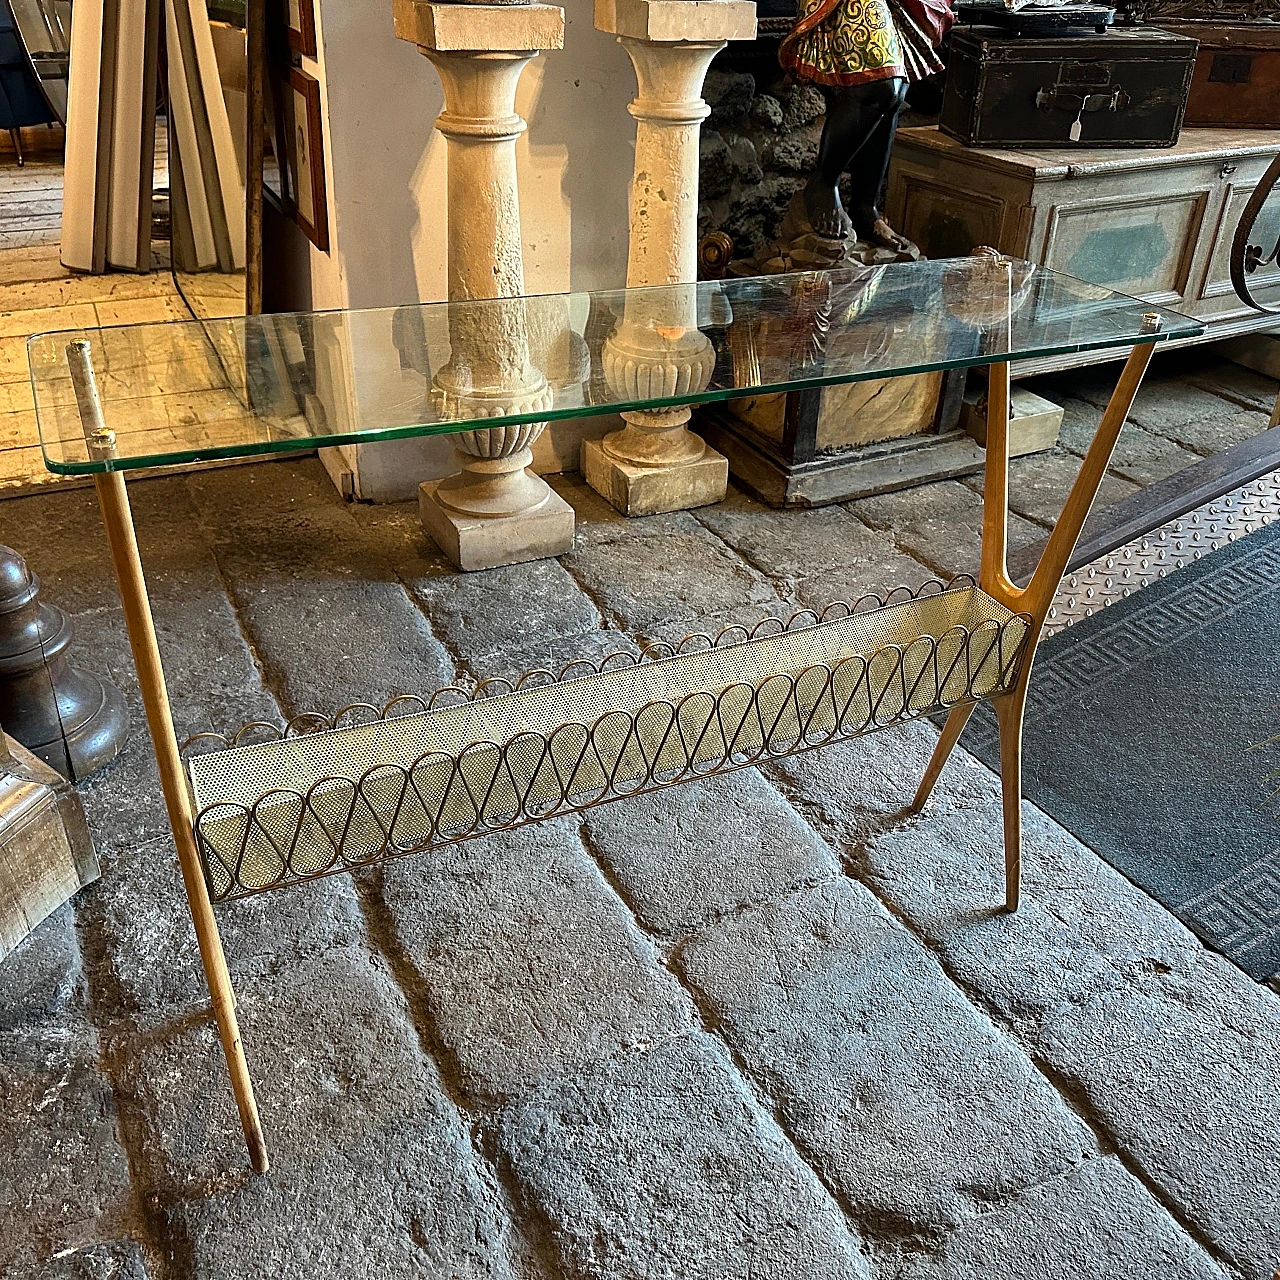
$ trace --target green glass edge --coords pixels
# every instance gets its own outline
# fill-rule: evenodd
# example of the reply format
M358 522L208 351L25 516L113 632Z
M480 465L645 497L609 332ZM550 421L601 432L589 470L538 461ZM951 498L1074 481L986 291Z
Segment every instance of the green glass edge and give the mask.
M41 449L47 470L57 475L92 475L231 458L306 451L348 444L363 444L459 433L467 430L544 421L558 421L640 410L719 403L732 399L783 393L802 388L840 385L931 372L980 367L1087 351L1132 347L1203 335L1206 325L1182 316L1186 326L1161 330L1153 334L1132 335L1063 346L1027 348L995 358L985 355L821 378L811 378L739 388L721 388L690 395L585 406L497 418L393 427L290 440L266 441L169 452L161 454L69 462L51 460L41 431ZM32 335L27 341L55 336L67 330ZM1179 313L1161 312L1166 319ZM31 378L34 395L36 378Z

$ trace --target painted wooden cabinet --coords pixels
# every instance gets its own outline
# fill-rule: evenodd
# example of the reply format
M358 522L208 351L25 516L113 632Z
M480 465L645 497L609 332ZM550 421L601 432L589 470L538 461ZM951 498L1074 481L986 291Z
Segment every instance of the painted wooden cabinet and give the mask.
M1056 270L1169 306L1209 322L1207 340L1275 326L1276 321L1245 306L1231 289L1229 265L1232 237L1246 201L1280 147L1280 130L1185 129L1176 147L1145 150L991 150L967 147L932 128L909 128L899 131L889 179L887 210L890 221L932 257L955 256L983 243ZM1260 223L1270 248L1280 230L1280 196L1277 192ZM1280 268L1259 275L1255 296L1280 302ZM1035 369L1068 367L1095 359L1087 354L1037 363Z

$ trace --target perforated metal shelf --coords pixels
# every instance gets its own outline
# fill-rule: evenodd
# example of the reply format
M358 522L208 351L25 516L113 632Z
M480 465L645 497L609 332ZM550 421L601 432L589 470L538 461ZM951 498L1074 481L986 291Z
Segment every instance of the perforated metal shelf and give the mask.
M237 897L513 826L822 745L958 704L992 697L1010 687L1029 632L1028 618L1011 612L974 586L932 586L865 612L845 606L759 627L753 639L730 633L692 651L643 655L586 675L573 674L452 705L350 725L207 752L189 760L198 839L213 900Z

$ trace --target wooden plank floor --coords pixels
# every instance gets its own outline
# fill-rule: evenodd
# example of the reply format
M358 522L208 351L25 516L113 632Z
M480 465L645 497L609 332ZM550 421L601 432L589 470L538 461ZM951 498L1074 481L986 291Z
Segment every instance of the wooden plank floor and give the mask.
M147 274L115 273L95 276L69 272L59 261L63 176L60 130L24 130L27 163L19 168L6 135L7 152L0 147L0 498L44 488L75 486L86 482L56 478L46 470L41 457L25 349L26 338L41 331L236 315L243 313L244 275L170 273L167 245L157 241L153 248L153 270ZM164 121L158 125L155 174L156 188L168 185Z

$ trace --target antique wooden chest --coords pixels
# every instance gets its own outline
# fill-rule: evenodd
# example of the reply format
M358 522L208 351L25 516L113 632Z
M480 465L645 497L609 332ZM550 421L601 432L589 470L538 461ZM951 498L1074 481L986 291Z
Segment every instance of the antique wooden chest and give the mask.
M944 132L968 145L988 147L1024 147L1173 146L1179 137L1196 54L1196 41L1152 28L1033 39L986 27L967 27L953 31L940 125Z
M966 147L932 127L899 130L891 165L885 214L930 257L953 257L985 244L1085 280L1163 304L1207 322L1209 340L1276 325L1276 317L1250 309L1234 295L1229 270L1232 238L1248 199L1280 147L1280 130L1185 129L1175 149L1130 149L1061 147L1019 150ZM1273 264L1257 273L1253 285L1259 299L1280 306L1280 269ZM1265 205L1256 238L1270 246L1280 232L1280 190ZM1046 360L1043 367L1088 363L1089 355Z
M1183 21L1163 24L1163 29L1200 42L1184 122L1187 126L1280 127L1280 21L1228 23L1213 21Z

